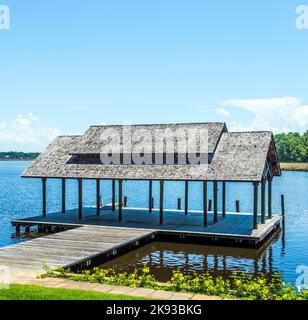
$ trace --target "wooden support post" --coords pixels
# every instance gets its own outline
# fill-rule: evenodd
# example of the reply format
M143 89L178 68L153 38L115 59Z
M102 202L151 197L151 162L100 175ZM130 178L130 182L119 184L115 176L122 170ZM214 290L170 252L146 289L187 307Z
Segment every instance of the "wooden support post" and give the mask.
M46 207L47 207L46 204L46 178L42 178L42 209L43 217L46 217L47 210Z
M149 180L149 213L152 213L153 204L152 201L153 185L153 181L151 180Z
M269 178L268 181L268 219L271 219L272 217L272 178Z
M284 198L284 194L281 194L281 211L283 219L285 218L285 205Z
M78 216L79 220L81 220L83 215L83 186L82 182L83 182L81 178L79 178L78 181Z
M115 190L116 189L115 186L115 180L112 180L112 211L115 212L116 203Z
M266 217L265 214L266 216L265 209L265 192L266 180L264 179L262 179L261 186L261 223L264 224L265 224Z
M213 187L214 203L214 221L215 223L218 222L218 217L217 202L217 192L218 190L217 185L217 181L214 181L213 183Z
M212 199L209 199L208 204L208 211L212 211Z
M189 196L188 198L189 190L189 186L188 181L185 181L185 215L188 215L188 202Z
M96 215L99 216L100 214L101 205L100 188L100 179L96 179Z
M152 197L152 209L154 209L154 197Z
M122 180L118 180L118 188L119 186L118 193L119 191L118 198L118 221L121 222L122 222Z
M258 182L254 182L253 185L254 189L253 206L254 207L253 214L253 229L257 229L258 227L258 184L259 184Z
M236 212L239 213L240 211L240 201L238 200L236 200Z
M160 224L163 224L164 216L163 218L164 204L164 180L160 180Z
M222 182L222 217L224 218L226 214L226 182L224 182L226 181Z
M128 197L126 196L124 196L124 202L123 207L125 207L126 208L128 204Z
M207 183L205 180L203 183L203 206L204 222L204 223L205 228L208 224L207 215L208 215L207 206Z
M181 198L178 198L177 205L177 209L180 210L181 210L182 205L181 204Z
M62 178L62 213L65 213L66 211L66 182L65 178Z

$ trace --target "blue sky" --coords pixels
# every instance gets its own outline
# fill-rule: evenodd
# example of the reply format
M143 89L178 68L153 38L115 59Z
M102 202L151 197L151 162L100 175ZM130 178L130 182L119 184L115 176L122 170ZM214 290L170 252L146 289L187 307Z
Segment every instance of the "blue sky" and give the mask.
M296 25L296 7L301 4L308 4L308 0L295 1L289 0L227 1L137 0L51 0L0 0L0 4L10 7L11 30L0 30L0 150L42 150L56 134L81 133L91 124L116 124L125 122L144 123L225 121L231 130L262 130L269 129L275 132L297 130L302 132L308 128L308 30L297 30Z

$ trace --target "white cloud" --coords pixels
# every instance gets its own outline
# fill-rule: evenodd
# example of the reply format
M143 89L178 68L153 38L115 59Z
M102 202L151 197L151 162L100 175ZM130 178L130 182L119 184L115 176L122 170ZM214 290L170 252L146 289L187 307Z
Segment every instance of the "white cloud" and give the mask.
M295 97L283 97L281 98L259 99L248 99L244 100L240 99L233 99L224 101L222 105L241 108L253 114L255 118L248 124L243 124L245 123L235 121L231 122L230 130L235 131L262 130L271 130L275 132L285 132L296 131L303 132L308 129L308 105L302 105L301 100Z
M228 117L231 115L230 112L223 108L219 108L217 111L218 114L223 116Z
M9 123L0 121L0 150L5 151L17 150L24 151L40 151L46 147L54 138L60 134L60 130L54 128L50 128L45 124L37 117L30 113L27 115L18 115Z

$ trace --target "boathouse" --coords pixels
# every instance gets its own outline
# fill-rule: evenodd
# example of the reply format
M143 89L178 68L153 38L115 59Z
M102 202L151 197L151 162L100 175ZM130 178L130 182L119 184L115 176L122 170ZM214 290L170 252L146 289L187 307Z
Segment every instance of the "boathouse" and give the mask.
M185 186L184 214L189 216L189 183L202 182L203 197L202 204L203 208L201 224L205 227L211 224L219 223L219 215L226 219L226 194L229 182L234 182L250 184L253 191L251 214L251 229L257 229L259 224L264 224L266 220L272 218L272 178L281 175L279 160L272 132L259 131L253 132L229 132L225 123L185 123L181 124L135 125L130 126L126 125L111 126L107 125L91 126L84 135L62 136L57 137L39 157L31 163L22 176L26 178L40 178L42 182L42 208L43 218L47 215L46 194L46 179L62 179L62 212L66 213L66 179L73 179L78 180L78 219L83 219L83 179L96 179L96 189L93 193L96 198L96 215L102 215L100 199L101 193L100 180L112 180L112 198L111 211L117 214L117 220L120 225L123 221L124 206L122 181L137 180L148 180L148 206L147 210L151 213L153 209L153 181L159 181L160 191L158 217L157 225L164 225L164 185L169 181L181 181ZM212 209L208 207L208 187L213 188ZM196 151L189 151L192 143L191 136L195 136ZM168 149L168 137L172 137L173 152ZM201 140L206 137L206 149L201 149ZM192 163L188 158L195 152L192 158L199 161ZM160 133L166 133L161 139L156 139ZM218 199L218 187L221 187L221 195ZM220 200L221 212L218 212L218 204ZM209 208L211 212L211 219L209 222ZM116 183L118 192L116 197ZM257 217L260 210L260 219Z

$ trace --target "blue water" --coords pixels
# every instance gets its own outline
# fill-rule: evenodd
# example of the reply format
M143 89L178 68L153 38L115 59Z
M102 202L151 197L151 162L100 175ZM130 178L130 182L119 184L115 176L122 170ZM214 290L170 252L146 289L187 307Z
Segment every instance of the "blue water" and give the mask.
M297 276L295 270L298 265L308 265L308 173L300 172L284 172L282 178L275 178L273 184L273 212L280 212L280 194L285 194L286 218L286 225L284 238L281 233L266 250L265 255L271 254L273 269L282 271L286 281L294 283ZM0 162L0 246L4 246L25 240L15 237L15 229L11 227L10 221L14 218L21 218L41 214L41 181L37 179L21 179L20 175L30 162L13 162ZM252 185L243 183L234 184L228 183L227 188L227 210L235 211L235 199L240 199L241 211L252 212ZM129 206L148 207L148 182L124 182L123 193L129 198ZM49 212L61 211L61 181L55 180L47 180L47 204ZM184 184L176 182L166 182L165 208L175 208L178 196L183 198ZM190 183L189 188L190 210L202 210L202 185L198 183ZM67 209L77 208L77 182L71 179L67 184ZM95 181L84 181L84 205L95 205ZM102 180L101 187L104 203L111 202L111 182ZM221 253L222 257L228 255L232 257L232 266L245 266L245 259L237 258L237 254L230 250L227 254L225 250ZM159 190L159 183L153 183L153 193L156 208L158 206ZM209 197L211 197L211 188L209 188ZM262 266L262 256L259 262Z

